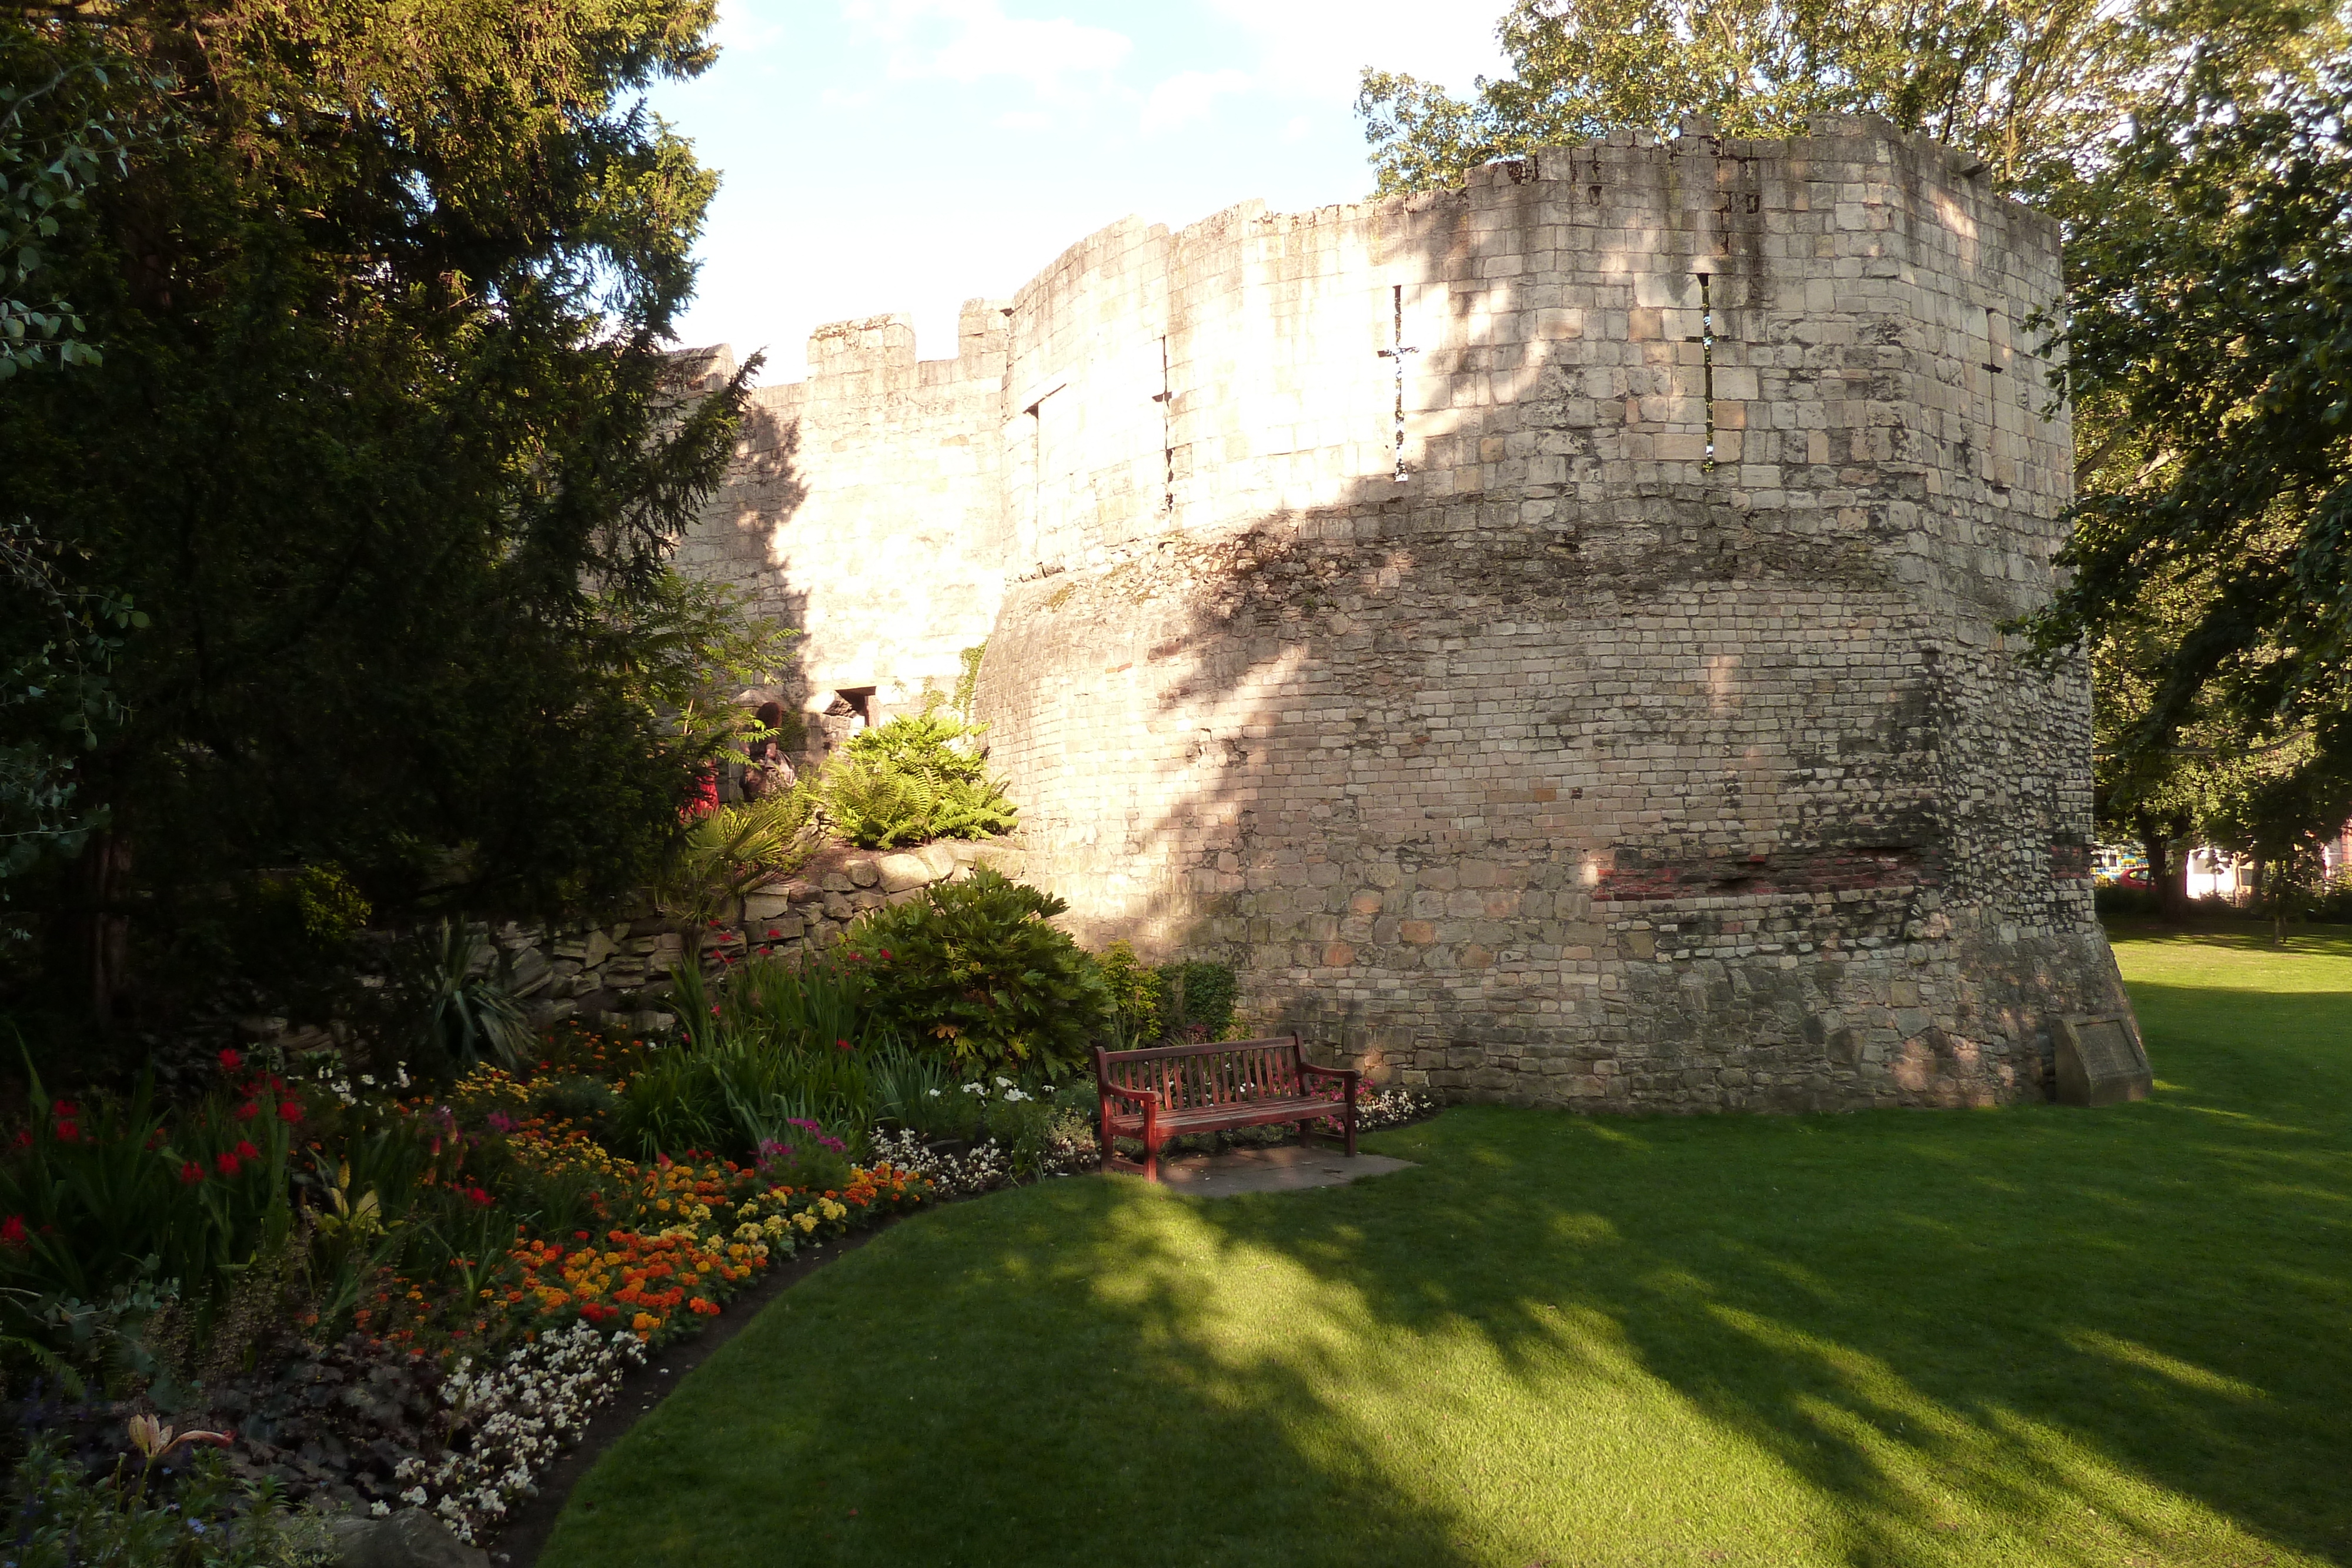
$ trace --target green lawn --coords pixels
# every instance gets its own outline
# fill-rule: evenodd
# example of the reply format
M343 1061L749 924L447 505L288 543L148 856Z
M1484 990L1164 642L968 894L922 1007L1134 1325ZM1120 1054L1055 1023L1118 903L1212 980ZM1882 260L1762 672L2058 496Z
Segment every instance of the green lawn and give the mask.
M2158 1074L2158 1098L2128 1108L1634 1120L1471 1107L1370 1143L1422 1167L1347 1189L1214 1201L1180 1199L1130 1178L1065 1180L917 1217L793 1289L637 1427L581 1485L541 1561L551 1568L827 1564L2311 1564L2352 1561L2352 941L2130 937L2118 946Z

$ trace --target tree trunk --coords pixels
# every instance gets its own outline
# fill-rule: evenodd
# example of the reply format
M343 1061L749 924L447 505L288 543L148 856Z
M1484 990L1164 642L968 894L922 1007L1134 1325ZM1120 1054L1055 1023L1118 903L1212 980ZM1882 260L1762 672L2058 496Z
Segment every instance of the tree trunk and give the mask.
M101 1030L112 1028L127 982L129 916L125 907L130 891L131 850L129 839L109 829L93 831L73 871L74 899L68 927L68 950L80 986L85 989L92 1020Z
M2186 921L2188 910L2187 888L2188 859L2186 852L2176 853L2172 824L2161 824L2145 814L2137 820L2138 832L2147 862L2147 883L2154 894L2159 918L2177 924Z

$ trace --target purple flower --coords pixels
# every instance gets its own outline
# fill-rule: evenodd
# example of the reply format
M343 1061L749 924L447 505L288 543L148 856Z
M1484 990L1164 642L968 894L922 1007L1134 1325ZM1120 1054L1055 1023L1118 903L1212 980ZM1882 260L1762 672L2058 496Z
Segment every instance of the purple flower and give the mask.
M503 1112L494 1111L487 1118L487 1124L492 1131L502 1134L509 1133L513 1130L516 1123Z

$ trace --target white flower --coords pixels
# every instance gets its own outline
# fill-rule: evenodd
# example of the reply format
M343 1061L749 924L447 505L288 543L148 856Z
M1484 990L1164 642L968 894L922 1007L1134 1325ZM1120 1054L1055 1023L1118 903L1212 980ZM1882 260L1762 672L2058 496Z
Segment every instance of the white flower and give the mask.
M1014 1087L1013 1081L998 1075L994 1080L996 1086L1000 1089L1011 1090Z
M376 1080L373 1075L362 1073L358 1076L358 1081L361 1084L372 1088L376 1085Z
M1016 1088L1008 1088L1001 1097L1007 1103L1018 1103L1026 1101L1032 1098Z
M928 1097L935 1098L941 1097L943 1091L935 1087L927 1091Z
M377 1500L371 1506L370 1511L372 1516L380 1518L388 1516L391 1511L388 1503L381 1500Z
M422 1485L413 1487L400 1494L400 1501L415 1506L424 1506L427 1500L427 1493Z
M985 1086L978 1082L962 1084L961 1089L963 1092L985 1097L988 1092Z

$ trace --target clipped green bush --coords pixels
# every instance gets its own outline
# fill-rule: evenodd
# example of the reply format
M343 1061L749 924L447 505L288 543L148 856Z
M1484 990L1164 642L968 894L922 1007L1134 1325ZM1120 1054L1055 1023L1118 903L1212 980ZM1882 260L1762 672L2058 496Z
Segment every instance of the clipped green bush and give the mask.
M850 928L843 943L844 961L859 966L871 988L871 1005L916 1045L940 1050L966 1072L1034 1066L1055 1071L1072 1071L1089 1059L1091 1037L1102 1028L1111 1002L1099 967L1070 937L1048 922L1069 907L1065 901L981 866L962 882L934 884L913 901L873 912Z
M983 730L943 711L936 698L921 714L903 716L856 735L825 768L815 788L825 816L841 837L860 847L877 849L908 847L941 838L983 838L1013 830L1018 812L971 745Z

